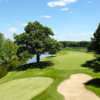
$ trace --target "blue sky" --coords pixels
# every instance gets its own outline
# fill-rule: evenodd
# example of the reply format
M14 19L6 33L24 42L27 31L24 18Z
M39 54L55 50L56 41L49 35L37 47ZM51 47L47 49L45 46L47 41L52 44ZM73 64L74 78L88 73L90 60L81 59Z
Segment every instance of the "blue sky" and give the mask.
M93 34L97 28L100 21L100 0L0 0L0 32L3 33L5 38L11 38L12 40L13 33L22 34L20 33L24 32L24 27L28 24L29 20L31 22L38 21L45 26L46 26L50 27L53 31L55 35L53 38L59 41L64 41L62 40L71 41L81 41L85 40L88 41L92 40L89 38L93 37Z

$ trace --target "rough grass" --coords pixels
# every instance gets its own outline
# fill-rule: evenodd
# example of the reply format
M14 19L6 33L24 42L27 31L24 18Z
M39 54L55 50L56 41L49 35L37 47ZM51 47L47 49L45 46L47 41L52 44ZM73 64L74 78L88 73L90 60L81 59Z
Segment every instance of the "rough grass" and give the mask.
M39 94L50 86L53 81L53 80L52 78L40 77L35 77L31 78L27 78L19 79L7 82L7 83L0 85L0 99L3 100L29 100L33 97Z
M56 57L49 57L42 59L44 60L41 64L37 65L37 67L41 66L42 63L42 69L36 68L36 66L35 64L31 64L27 65L27 69L23 70L22 69L18 71L11 72L5 77L0 80L0 84L3 84L8 82L12 80L25 78L39 77L49 77L53 79L54 80L52 84L45 90L41 93L34 97L34 96L30 99L33 100L64 100L64 97L60 94L57 92L57 88L60 83L61 82L69 78L71 76L69 75L81 73L87 74L92 76L93 78L90 83L86 84L86 88L91 90L95 93L100 97L100 84L99 87L97 83L96 85L96 82L94 86L93 80L98 79L100 79L100 73L94 73L92 67L90 63L88 64L87 65L87 61L91 61L93 58L93 54L88 53L84 52L81 50L77 48L78 49L73 48L69 48L67 51L67 48L65 48L59 53L58 53ZM50 62L49 64L45 62L48 61ZM51 62L52 64L50 64ZM46 67L45 65L46 64Z

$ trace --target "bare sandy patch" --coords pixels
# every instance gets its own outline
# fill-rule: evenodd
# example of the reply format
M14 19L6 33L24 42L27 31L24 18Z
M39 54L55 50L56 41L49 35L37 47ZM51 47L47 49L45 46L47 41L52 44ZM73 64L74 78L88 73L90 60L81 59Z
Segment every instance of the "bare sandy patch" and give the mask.
M84 74L73 74L75 75L71 75L70 78L71 79L66 80L61 83L60 84L58 87L57 91L61 94L64 95L65 99L66 100L100 100L100 99L97 95L90 91L86 89L85 90L84 83L85 83L90 80L92 79L92 77L88 75Z

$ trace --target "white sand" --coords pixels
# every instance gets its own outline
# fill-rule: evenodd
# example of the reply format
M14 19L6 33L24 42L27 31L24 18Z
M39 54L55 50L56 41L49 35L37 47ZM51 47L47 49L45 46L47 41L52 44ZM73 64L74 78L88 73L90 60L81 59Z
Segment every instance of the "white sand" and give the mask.
M66 100L100 100L100 99L97 95L90 91L86 89L85 90L84 83L85 83L90 80L92 79L92 77L88 75L84 74L73 74L75 75L71 75L70 78L70 79L63 81L65 82L59 83L61 84L57 87L59 88L57 89L60 94L64 95L65 99Z

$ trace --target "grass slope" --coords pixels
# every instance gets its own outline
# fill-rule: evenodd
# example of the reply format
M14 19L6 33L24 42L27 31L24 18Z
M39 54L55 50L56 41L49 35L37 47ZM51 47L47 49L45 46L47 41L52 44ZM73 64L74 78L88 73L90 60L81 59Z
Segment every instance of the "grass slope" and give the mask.
M32 78L27 78L19 79L7 82L7 83L0 85L0 99L3 100L29 100L33 97L37 95L49 87L53 81L53 80L52 78L40 77L36 77Z
M38 65L32 64L30 64L24 67L25 68L24 70L22 69L19 71L15 71L11 72L5 77L0 80L0 84L3 84L12 80L25 78L36 77L49 77L53 79L54 80L53 82L48 88L38 95L34 97L34 96L30 99L33 100L64 100L64 97L60 94L57 92L57 88L60 83L65 80L69 78L71 76L69 75L81 73L87 74L93 77L94 79L90 81L92 81L96 79L98 80L100 77L100 73L94 73L92 67L91 69L91 65L85 62L93 59L93 54L91 53L82 52L85 50L83 49L66 48L67 49L63 49L60 53L58 53L56 57L50 57L44 58L42 62ZM100 85L96 86L98 85L94 82L89 82L91 83L86 84L86 88L90 89L91 90L95 93L100 97ZM43 69L35 68L39 66L42 66ZM46 62L49 61L49 64ZM26 69L29 68L31 69Z

